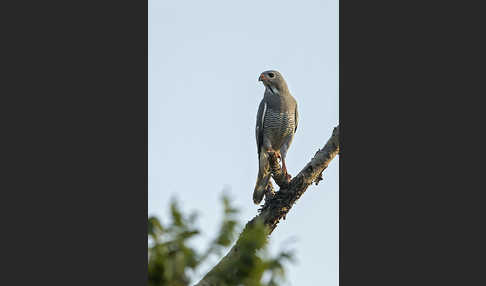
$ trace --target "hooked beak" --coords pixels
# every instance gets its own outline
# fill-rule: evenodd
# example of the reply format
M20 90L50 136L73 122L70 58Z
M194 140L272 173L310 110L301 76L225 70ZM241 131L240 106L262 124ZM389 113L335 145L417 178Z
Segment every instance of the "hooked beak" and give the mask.
M259 81L263 81L261 82L267 81L267 79L263 73L262 73L259 78Z

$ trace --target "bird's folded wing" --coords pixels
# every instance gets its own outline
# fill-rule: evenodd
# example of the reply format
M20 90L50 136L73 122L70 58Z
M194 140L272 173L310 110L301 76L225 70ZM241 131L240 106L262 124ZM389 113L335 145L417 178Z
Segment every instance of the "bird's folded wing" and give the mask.
M264 118L266 110L267 105L264 99L262 99L259 106L257 114L256 124L255 135L256 135L257 149L258 154L259 154L263 143L263 134Z
M294 112L295 118L295 122L294 120L295 124L295 128L294 132L296 132L298 125L298 119L299 119L298 115L298 111L297 104L295 106L295 114Z

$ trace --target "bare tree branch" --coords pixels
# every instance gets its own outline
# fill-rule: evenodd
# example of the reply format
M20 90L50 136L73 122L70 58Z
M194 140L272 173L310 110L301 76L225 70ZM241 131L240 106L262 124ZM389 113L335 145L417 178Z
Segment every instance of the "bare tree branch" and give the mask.
M289 182L283 173L275 154L270 153L270 161L272 176L281 189L275 193L269 191L270 195L265 197L265 203L259 211L260 213L247 223L240 237L244 234L248 227L260 220L267 226L268 236L272 233L280 220L285 218L293 205L314 181L317 185L322 178L322 172L327 168L329 164L340 151L339 130L339 125L334 129L330 138L322 149L318 150L309 163ZM235 263L231 263L240 258L239 247L240 238L224 258L211 270L205 276L196 286L214 286L218 285L218 274L223 273L230 275L234 269L229 269L229 266Z

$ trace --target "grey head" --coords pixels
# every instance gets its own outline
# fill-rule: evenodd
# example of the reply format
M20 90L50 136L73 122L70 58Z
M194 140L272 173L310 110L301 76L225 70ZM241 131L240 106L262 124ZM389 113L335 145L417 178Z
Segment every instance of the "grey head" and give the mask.
M259 81L261 81L265 85L266 89L276 95L287 94L288 94L288 87L285 80L281 74L278 71L274 70L269 70L261 73L259 77Z

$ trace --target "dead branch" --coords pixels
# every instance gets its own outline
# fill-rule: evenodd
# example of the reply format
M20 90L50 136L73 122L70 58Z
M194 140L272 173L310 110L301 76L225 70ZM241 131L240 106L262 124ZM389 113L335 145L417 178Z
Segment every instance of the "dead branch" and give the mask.
M339 130L339 125L335 127L331 136L323 148L317 151L309 163L289 182L287 180L281 169L278 160L274 154L270 154L270 161L272 176L281 190L265 198L265 203L259 211L259 214L247 223L242 233L252 224L257 220L263 220L264 224L268 227L268 236L272 233L281 219L284 219L294 204L314 181L317 185L322 179L322 174L329 164L340 151ZM196 286L214 286L219 285L215 273L221 273L231 261L239 260L238 245L238 240L225 257L223 257L217 265L210 271L206 275Z

